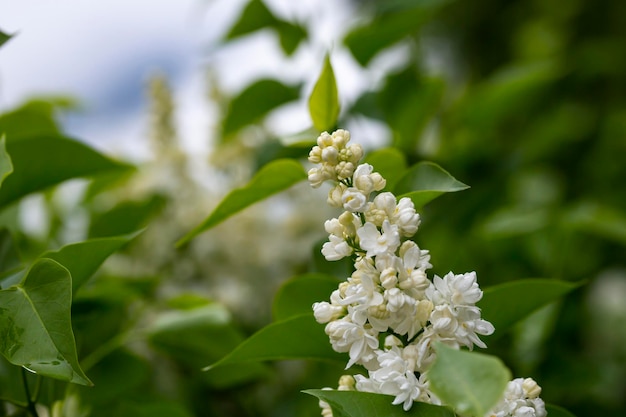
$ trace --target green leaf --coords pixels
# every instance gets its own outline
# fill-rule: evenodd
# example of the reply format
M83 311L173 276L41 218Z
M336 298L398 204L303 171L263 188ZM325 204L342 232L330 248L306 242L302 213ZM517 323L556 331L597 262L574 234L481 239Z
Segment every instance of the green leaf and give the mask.
M87 177L114 170L128 169L130 166L111 160L84 144L62 136L34 136L19 140L7 142L7 151L11 156L14 168L13 173L6 178L0 189L0 207L5 206L28 194L42 190L72 178Z
M414 165L399 179L394 188L394 192L399 198L408 197L412 199L417 208L422 207L426 204L442 194L449 192L455 192L467 189L470 187L457 180L445 170L435 163L426 161L422 161Z
M332 291L336 290L339 282L335 277L325 274L310 273L295 277L283 283L276 293L273 304L273 316L276 321L283 320L296 315L309 313L311 315L313 303L328 300Z
M251 0L242 11L238 20L231 28L226 37L226 39L231 40L251 33L267 27L273 27L277 22L276 18L265 5L261 0Z
M565 213L563 220L563 224L570 229L595 235L615 241L622 244L626 244L626 216L623 211L612 207L599 204L595 202L581 202Z
M565 409L561 407L554 405L550 404L546 404L546 407L547 415L551 417L576 417L571 413Z
M76 106L71 99L60 97L45 97L47 98L29 100L20 106L10 111L0 115L0 134L5 133L9 142L36 135L60 135L61 131L60 127L55 118L55 113L58 108L70 108Z
M70 312L72 295L71 290L71 277L69 271L55 261L48 259L40 259L34 263L22 283L0 291L0 345L0 350L9 362L42 375L84 385L92 384L79 367L71 323Z
M296 161L288 159L280 159L272 162L264 166L251 180L246 186L232 191L223 199L205 221L181 239L177 244L178 247L190 241L193 237L223 221L239 211L253 204L290 187L296 183L307 178L307 174L301 164Z
M10 274L20 267L21 264L19 254L15 245L14 244L12 236L9 230L3 227L0 231L0 278Z
M449 347L437 341L435 348L437 357L428 372L431 390L446 404L451 406L459 415L473 417L484 417L489 410L499 401L511 377L511 373L498 358L488 355L460 350Z
M411 7L404 7L399 10L394 10L390 12L377 14L373 20L350 31L344 41L354 57L362 66L366 66L379 52L412 34L416 33L424 23L428 21L439 7L448 2L445 0L429 0L431 1L411 2Z
M407 168L406 158L402 152L395 148L384 148L373 151L366 156L363 162L371 165L374 167L374 171L379 172L386 180L386 189L394 189L395 184L403 175Z
M334 417L371 417L375 416L396 417L455 417L455 415L449 408L420 402L414 402L410 410L405 412L401 405L393 405L392 402L394 397L387 395L355 391L346 391L330 390L310 389L302 392L316 397L328 403L332 407Z
M231 101L227 112L223 122L223 135L226 139L235 132L247 125L252 124L257 122L274 109L284 104L299 99L300 85L288 86L276 80L270 79L264 79L256 82L248 87Z
M0 138L0 187L7 176L9 176L13 171L13 166L12 161L10 156L6 150L6 142L5 137L3 134Z
M155 194L138 201L125 201L118 204L108 211L101 213L93 214L88 234L90 238L97 238L108 237L132 233L132 232L147 226L150 220L160 213L167 204L167 198L159 194Z
M278 33L281 46L283 50L287 55L291 55L295 51L302 40L306 38L307 34L306 30L300 26L292 24L275 17L262 1L258 0L251 0L241 13L239 19L231 28L225 38L230 40L247 35L256 31L268 28L274 30Z
M225 357L216 363L205 368L205 370L211 370L226 365L238 363L247 363L271 360L304 359L346 362L346 356L333 351L322 325L318 324L311 313L292 317L282 321L275 322L261 329L246 340Z
M221 305L214 303L206 304L203 306L190 309L168 311L159 315L148 330L148 339L151 345L194 370L198 368L199 364L215 362L224 357L245 339L242 333L234 327L229 312ZM214 386L223 388L237 384L257 378L266 373L265 367L261 364L231 364L208 374L201 374Z
M106 238L99 238L71 244L69 244L56 251L49 251L39 257L42 258L47 258L55 260L70 271L72 279L72 293L75 294L78 289L90 278L107 258L137 236L139 233Z
M313 89L309 99L309 111L314 127L319 131L330 131L335 127L340 109L336 81L329 55L326 55L321 73Z
M12 35L9 35L5 33L2 31L0 31L0 46L1 46L5 43L10 39L11 39Z
M496 330L496 334L501 334L517 322L541 307L559 298L577 288L583 284L547 279L526 279L505 283L483 289L483 299L479 303L482 313L482 317L492 323Z

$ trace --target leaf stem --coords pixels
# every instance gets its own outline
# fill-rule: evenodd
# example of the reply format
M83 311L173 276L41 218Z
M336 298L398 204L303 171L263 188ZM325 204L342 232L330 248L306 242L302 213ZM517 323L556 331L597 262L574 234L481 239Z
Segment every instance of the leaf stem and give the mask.
M38 413L36 409L36 405L31 396L28 384L26 370L23 366L21 369L22 375L22 379L26 398L27 402L27 408L32 417L39 417ZM39 389L37 386L37 392Z

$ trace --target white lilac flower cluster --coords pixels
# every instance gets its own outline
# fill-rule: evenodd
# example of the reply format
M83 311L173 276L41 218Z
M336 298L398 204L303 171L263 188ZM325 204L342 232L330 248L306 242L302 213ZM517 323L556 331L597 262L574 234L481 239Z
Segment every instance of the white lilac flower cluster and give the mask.
M435 358L434 341L458 348L487 347L478 336L493 334L494 326L482 318L480 310L475 304L483 297L474 272L462 274L449 273L443 277L428 278L426 272L431 266L429 252L420 248L411 238L418 230L420 219L410 198L402 198L398 201L394 194L383 191L387 181L368 164L358 164L364 153L360 145L349 144L350 133L341 129L331 133L323 132L309 154L309 161L318 165L308 171L309 182L316 188L328 180L334 184L327 197L330 205L344 210L340 216L324 222L330 240L323 245L322 252L326 259L332 261L348 257L354 258L354 272L332 292L329 302L318 302L313 305L315 320L326 325L325 330L335 351L349 353L346 369L357 363L368 369L368 375L343 376L340 382L340 390L353 389L396 396L392 404L403 404L404 411L410 409L414 401L441 404L436 396L429 391L428 370ZM504 400L490 416L517 416L542 417L546 415L543 403L536 395L538 386L529 387L530 391L518 390L514 380ZM324 417L333 416L330 407L321 401ZM385 342L380 345L381 335Z

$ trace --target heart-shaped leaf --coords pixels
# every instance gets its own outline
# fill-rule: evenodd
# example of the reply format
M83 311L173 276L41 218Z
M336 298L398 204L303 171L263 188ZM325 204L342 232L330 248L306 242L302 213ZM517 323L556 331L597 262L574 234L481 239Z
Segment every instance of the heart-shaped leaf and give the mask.
M91 385L91 381L86 376L79 366L70 315L72 297L71 286L71 277L69 271L52 259L41 259L35 262L22 282L0 291L0 352L12 363L42 375L83 385Z

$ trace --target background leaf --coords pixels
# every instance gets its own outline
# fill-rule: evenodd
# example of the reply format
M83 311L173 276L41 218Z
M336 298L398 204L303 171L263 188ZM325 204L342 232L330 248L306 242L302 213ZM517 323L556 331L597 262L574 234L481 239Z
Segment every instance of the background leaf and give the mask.
M483 297L479 303L482 313L482 317L492 323L496 330L496 334L500 335L506 331L514 324L539 308L557 299L579 287L582 283L574 283L563 281L544 279L526 279L505 283L483 289Z
M289 359L304 359L345 362L345 356L333 350L323 329L323 325L316 322L312 314L303 314L281 321L275 322L263 328L246 340L220 361L206 368L206 370L211 370L228 364Z
M7 34L2 31L0 31L0 46L1 46L9 40L12 36Z
M270 196L286 189L298 182L307 178L304 168L296 161L288 159L280 159L272 162L264 166L252 179L246 186L232 191L224 198L205 221L180 240L177 244L179 246L186 243L198 234L212 227L241 210Z
M89 238L100 238L128 234L148 226L150 220L160 213L165 207L167 203L167 198L159 194L155 194L144 197L146 198L136 201L124 201L118 204L109 210L102 213L93 213L88 234Z
M276 80L270 79L262 79L249 86L231 101L223 122L223 128L222 133L226 140L229 136L245 126L257 122L274 109L282 105L299 98L300 85L286 85Z
M448 192L455 192L467 189L470 187L457 180L445 170L435 163L426 161L422 161L414 165L399 179L394 188L394 192L399 198L406 197L411 198L417 208L421 207L441 195Z
M127 235L105 238L93 239L77 243L69 244L56 251L50 251L43 254L40 258L47 258L55 260L68 269L71 274L72 282L72 294L75 294L78 289L84 284L110 255L121 248L138 235L137 233Z
M394 189L396 183L403 175L407 168L406 156L399 150L395 148L384 148L373 151L367 154L363 162L372 165L375 171L380 173L386 180L386 188L390 189Z
M9 230L3 227L0 231L0 278L15 271L16 269L20 267L20 259L19 254Z
M0 186L1 186L6 177L13 172L13 166L10 155L6 152L6 142L5 137L3 134L0 138Z
M309 98L309 113L313 122L314 127L319 131L329 131L334 128L339 114L340 108L336 81L329 55L326 55L322 70Z
M23 282L19 285L0 290L0 351L13 364L24 367L42 375L84 385L92 384L79 367L70 316L71 296L71 277L67 269L51 259L40 259L34 263Z
M199 365L217 361L225 356L245 339L243 334L235 328L229 313L224 307L216 303L205 303L205 305L189 309L167 311L158 316L148 330L148 340L153 347L182 363L192 370L199 370ZM267 373L263 364L232 364L202 375L213 386L221 389L255 379Z
M455 415L449 408L418 402L414 402L411 409L405 413L401 405L391 405L394 397L387 395L355 391L322 390L318 389L311 389L302 391L307 394L312 395L328 403L332 407L334 417L370 417L374 416L397 417L455 417Z
M565 409L561 407L550 404L546 404L546 409L548 416L553 417L576 417L571 413Z
M0 190L0 207L5 206L28 194L42 190L72 178L93 176L105 172L116 170L129 169L130 166L109 159L86 145L63 136L35 136L13 141L9 139L7 143L7 150L11 157L15 171L6 178Z
M450 406L460 415L474 417L484 417L489 410L499 401L511 377L510 372L498 358L480 353L458 350L437 342L435 347L436 353L436 360L428 371L431 390L446 404Z
M314 302L325 301L329 299L331 292L335 290L340 282L332 275L311 273L294 277L282 284L276 293L273 304L273 316L276 321L283 320L296 315L308 313L312 315L312 306Z

